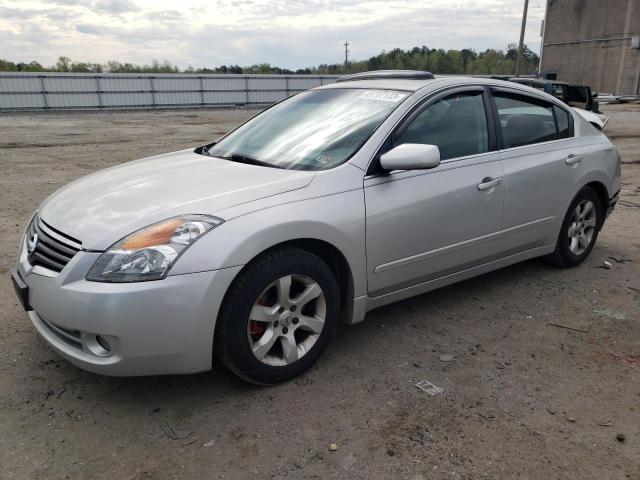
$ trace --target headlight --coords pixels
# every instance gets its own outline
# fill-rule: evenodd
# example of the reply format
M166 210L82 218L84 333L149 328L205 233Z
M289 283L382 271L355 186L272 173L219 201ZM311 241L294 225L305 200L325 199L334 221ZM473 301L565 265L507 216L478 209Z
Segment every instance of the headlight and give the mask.
M133 282L163 279L181 253L205 233L223 223L223 220L216 217L201 215L187 215L166 220L142 229L124 238L112 246L99 257L90 270L86 278L90 281L105 282Z

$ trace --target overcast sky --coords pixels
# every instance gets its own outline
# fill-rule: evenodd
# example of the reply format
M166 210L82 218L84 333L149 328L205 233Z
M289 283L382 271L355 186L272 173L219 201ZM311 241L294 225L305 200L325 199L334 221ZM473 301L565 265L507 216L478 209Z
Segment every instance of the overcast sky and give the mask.
M217 66L223 64L247 65L264 62L291 69L344 61L344 40L349 40L352 59L365 59L382 51L398 47L405 49L420 45L448 49L473 48L477 50L488 48L505 49L507 44L518 40L524 0L426 0L422 1L376 0L209 0L54 0L48 1L0 0L0 57L13 61L38 61L46 65L53 64L58 56L65 55L77 61L104 62L110 59L141 64L167 59L181 67ZM540 43L540 24L544 14L545 0L530 0L525 42L537 53Z

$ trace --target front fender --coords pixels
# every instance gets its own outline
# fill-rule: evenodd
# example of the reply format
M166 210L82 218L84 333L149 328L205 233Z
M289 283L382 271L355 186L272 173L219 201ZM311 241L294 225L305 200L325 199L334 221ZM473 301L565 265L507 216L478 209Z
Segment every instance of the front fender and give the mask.
M222 224L200 239L182 255L168 275L175 275L228 268L247 264L258 255L268 249L284 242L301 239L313 239L325 241L339 250L344 256L352 272L354 285L354 296L366 295L365 219L364 196L362 188L349 191L270 207L234 218Z

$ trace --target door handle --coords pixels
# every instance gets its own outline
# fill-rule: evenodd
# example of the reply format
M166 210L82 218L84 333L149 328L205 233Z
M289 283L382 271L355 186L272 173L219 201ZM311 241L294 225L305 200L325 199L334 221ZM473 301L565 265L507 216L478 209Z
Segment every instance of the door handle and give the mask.
M565 163L568 165L573 165L581 162L583 158L582 156L578 155L571 154L565 159Z
M501 184L502 182L502 178L496 178L494 179L489 177L485 177L480 184L477 185L478 190L483 191L491 189Z

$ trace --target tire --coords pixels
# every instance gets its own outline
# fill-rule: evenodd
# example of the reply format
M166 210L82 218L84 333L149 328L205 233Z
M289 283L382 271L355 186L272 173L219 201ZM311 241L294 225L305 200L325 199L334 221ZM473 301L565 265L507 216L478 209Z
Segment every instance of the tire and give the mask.
M231 371L242 379L255 384L270 385L291 380L312 366L326 347L337 326L340 309L340 299L338 283L333 273L324 261L312 253L296 248L282 248L265 253L250 263L236 278L226 295L219 315L214 338L214 351L219 360Z
M547 257L553 264L565 268L575 267L585 260L594 246L600 229L604 220L604 212L600 199L593 188L586 186L580 190L570 205L563 221L557 241L554 253ZM580 219L580 211L579 206L587 206L590 202L592 210L585 213L585 218ZM579 236L580 228L576 229L576 222L583 227L583 239L576 244L575 236ZM587 228L587 224L592 226Z

